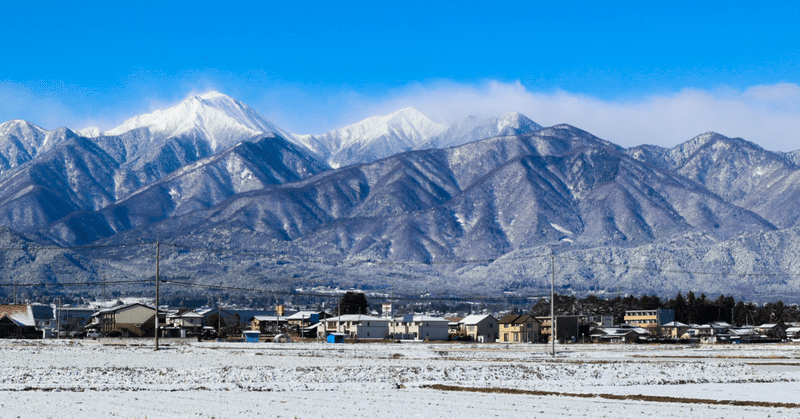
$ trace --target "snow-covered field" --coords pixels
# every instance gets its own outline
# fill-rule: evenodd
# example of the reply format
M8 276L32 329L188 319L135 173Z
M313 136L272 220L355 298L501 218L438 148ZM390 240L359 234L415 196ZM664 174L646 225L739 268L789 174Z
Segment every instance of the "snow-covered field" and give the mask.
M245 418L259 417L338 418L398 418L459 416L466 417L551 417L560 416L611 417L800 417L800 345L656 346L634 345L560 345L554 358L546 345L387 343L357 344L291 343L237 343L162 341L160 351L153 351L153 341L108 339L95 341L0 341L0 417L40 418L103 417L146 418Z

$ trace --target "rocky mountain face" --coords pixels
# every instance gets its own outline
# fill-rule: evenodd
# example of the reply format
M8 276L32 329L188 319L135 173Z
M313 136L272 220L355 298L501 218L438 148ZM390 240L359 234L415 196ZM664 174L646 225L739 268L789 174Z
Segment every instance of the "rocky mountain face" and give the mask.
M669 296L690 290L756 297L798 288L797 264L788 247L799 241L800 170L791 153L772 153L746 141L708 132L673 148L642 146L625 149L567 124L544 128L519 113L485 120L467 117L446 128L410 108L385 117L377 117L319 136L288 135L245 105L217 92L190 98L174 108L137 117L110 131L61 129L48 131L20 120L0 124L0 223L22 248L50 243L68 247L91 246L3 259L19 271L30 265L34 276L44 281L65 282L68 277L95 278L105 275L135 279L152 274L150 247L132 244L159 241L173 246L163 265L172 275L216 283L283 290L312 286L354 286L424 293L537 293L549 289L549 252L555 252L561 292L588 293L645 292Z

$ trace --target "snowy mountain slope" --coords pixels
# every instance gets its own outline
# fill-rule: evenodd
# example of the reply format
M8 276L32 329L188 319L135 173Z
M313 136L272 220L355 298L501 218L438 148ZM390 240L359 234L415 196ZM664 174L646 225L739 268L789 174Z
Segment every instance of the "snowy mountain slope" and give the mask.
M623 254L635 261L652 256L653 249L709 248L749 237L755 243L770 243L779 227L783 243L793 243L800 215L800 170L789 153L772 153L746 141L708 132L672 149L644 145L627 150L566 124L544 129L518 113L483 121L467 117L447 129L410 108L317 136L287 136L248 107L226 96L215 93L190 98L171 109L133 118L113 131L56 129L50 132L20 120L0 124L0 224L30 236L62 244L107 243L156 239L210 244L237 249L256 249L299 260L351 261L369 259L377 262L369 267L308 264L243 264L259 282L265 265L284 276L312 277L329 284L371 282L378 271L424 288L434 281L448 281L448 286L490 289L527 282L509 278L514 268L477 267L436 264L454 260L483 260L546 252L550 247L577 255ZM568 272L575 287L612 286L613 281L632 289L638 286L634 273L584 266ZM763 266L752 265L757 249L737 250L732 254L708 250L708 256L742 269L792 269L786 260L771 259ZM113 267L141 277L137 253L118 252ZM111 259L101 263L90 258L58 260L89 277ZM202 272L215 258L200 260L187 255L175 258L176 268ZM701 285L703 278L672 278L681 287ZM36 265L48 279L58 277L41 258ZM245 286L250 279L232 274L225 279ZM692 259L690 269L703 270L707 261ZM332 171L324 159L342 167Z
M166 110L158 110L152 113L137 116L126 121L121 125L103 134L107 136L118 136L136 129L146 128L152 137L151 142L176 137L194 137L206 141L213 152L231 147L243 139L266 133L272 133L288 138L286 134L247 105L218 92L211 92L198 96L193 96L173 107Z
M47 227L44 234L60 243L83 244L138 226L152 223L171 217L210 207L233 195L286 182L299 180L328 169L325 164L315 159L304 150L286 140L263 135L260 139L243 142L227 150L184 166L168 175L95 212L77 212Z
M448 127L434 122L414 108L405 108L390 115L371 117L352 125L317 136L309 135L293 135L294 140L313 151L326 160L333 167L340 167L357 163L367 163L415 148L418 144L444 131Z
M522 135L542 129L542 127L522 114L514 112L499 117L480 120L473 116L468 116L457 121L444 132L417 145L415 149L452 147L475 141L499 136Z
M201 96L193 97L172 108L133 118L121 126L106 133L85 130L92 138L82 137L64 127L49 132L24 121L11 121L0 125L0 187L0 224L22 231L48 224L76 211L96 211L183 167L215 153L215 148L246 141L254 141L253 134L280 142L284 141L277 133L282 132L245 105L226 96L214 92ZM281 159L278 152L274 158Z
M240 235L292 242L319 255L329 251L332 256L424 261L451 258L494 258L517 249L563 242L582 247L603 246L639 246L700 232L711 241L724 240L746 232L757 233L774 230L773 226L755 214L729 204L690 181L646 166L626 155L622 149L568 126L557 126L534 134L490 139L451 149L408 152L367 165L353 166L313 176L305 180L236 195L209 209L163 221L156 227L160 233L177 230L215 243L225 239L208 234L221 226L237 226L224 230L232 246ZM148 236L155 232L145 227L129 234Z
M0 174L32 160L39 154L55 146L68 137L75 136L73 132L63 127L52 131L45 130L29 122L21 120L12 120L0 124Z
M796 181L800 176L800 168L784 155L765 150L753 143L737 138L732 139L715 133L705 133L671 149L667 149L651 146L643 146L630 149L628 153L635 158L675 172L701 185L728 202L757 213L780 228L794 226L798 219L797 213L800 208L800 201L791 198L800 197L800 185Z
M36 159L7 173L0 181L0 225L8 226L18 231L26 231L43 225L78 210L92 211L114 202L118 163L92 141L69 132L57 147L38 155Z

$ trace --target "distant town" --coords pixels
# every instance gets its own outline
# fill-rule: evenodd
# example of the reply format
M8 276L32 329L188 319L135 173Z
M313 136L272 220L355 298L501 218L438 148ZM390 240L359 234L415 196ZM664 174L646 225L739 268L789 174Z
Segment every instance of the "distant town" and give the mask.
M713 300L688 292L685 297L681 294L665 302L654 296L631 296L602 299L592 296L580 299L570 296L557 295L553 302L554 315L549 315L550 302L540 298L525 314L519 310L473 313L409 312L406 305L399 314L391 302L370 303L363 292L345 292L332 312L278 304L270 310L220 306L194 308L159 306L157 311L151 300L141 299L106 301L83 307L38 304L34 303L0 305L0 338L53 339L148 338L214 340L219 339L253 342L266 341L283 342L314 339L330 342L387 341L459 341L483 343L552 343L553 335L557 343L740 343L800 341L800 310L797 305L786 305L781 302L758 305L723 296Z

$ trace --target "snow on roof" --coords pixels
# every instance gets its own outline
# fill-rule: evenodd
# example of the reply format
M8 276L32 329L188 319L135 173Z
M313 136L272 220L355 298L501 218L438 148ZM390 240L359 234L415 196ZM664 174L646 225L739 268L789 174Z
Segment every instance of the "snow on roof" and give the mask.
M194 311L188 311L181 314L175 314L169 317L180 318L203 318L204 316Z
M493 316L486 314L488 315L470 315L461 320L460 323L467 325L472 325L477 324L483 321L488 318Z
M677 321L672 321L674 322L670 322L663 325L661 326L670 327L688 327L688 325Z
M253 319L263 322L275 322L282 321L286 322L287 321L287 317L280 316L254 316Z
M750 335L759 334L752 328L736 328L728 330L730 331L728 332L735 335L743 336L741 335Z
M435 317L424 315L413 315L410 321L415 322L438 322L449 323L449 320L445 319L446 318ZM405 316L398 316L394 318L394 322L403 322L407 321Z
M391 319L380 318L368 315L354 314L348 315L343 315L335 317L331 317L324 320L328 322L335 321L349 322L372 321L376 321L389 322Z
M54 319L54 315L52 307L38 304L13 304L11 305L0 305L0 314L5 314L17 323L26 326L36 326L37 320L50 320Z
M301 320L310 318L313 315L321 315L322 313L323 312L315 311L299 311L287 317L287 319L292 320Z
M139 302L130 303L117 306L97 311L97 312L92 315L94 317L106 313L115 312L129 308L137 305L141 306L155 310L155 307Z

